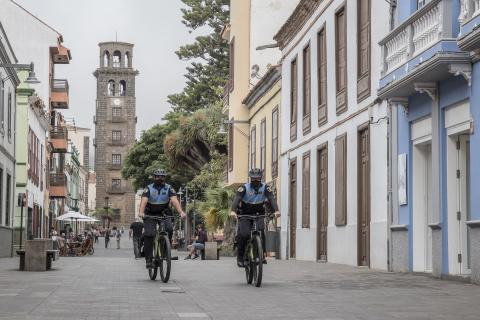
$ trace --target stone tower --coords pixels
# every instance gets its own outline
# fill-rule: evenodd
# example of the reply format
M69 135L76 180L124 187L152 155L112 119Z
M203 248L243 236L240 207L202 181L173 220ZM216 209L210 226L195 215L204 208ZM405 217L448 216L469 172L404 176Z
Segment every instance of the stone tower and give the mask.
M121 170L128 152L135 142L136 128L136 111L135 82L138 72L132 68L133 44L118 42L105 42L99 44L100 50L100 67L93 73L97 80L97 92L95 124L95 138L94 142L95 150L96 192L96 208L103 208L107 205L115 211L111 225L128 225L135 220L135 191L131 182L122 179Z

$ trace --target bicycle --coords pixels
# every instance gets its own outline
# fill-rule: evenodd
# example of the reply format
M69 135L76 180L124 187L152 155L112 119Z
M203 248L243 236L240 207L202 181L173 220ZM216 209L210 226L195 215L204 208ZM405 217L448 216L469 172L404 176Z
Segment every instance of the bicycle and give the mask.
M160 271L161 280L165 283L167 283L169 279L171 270L171 248L169 239L168 234L165 230L165 220L173 218L169 216L153 216L145 215L143 219L150 219L155 220L160 222L160 227L156 229L156 234L153 245L154 250L153 255L152 263L153 267L148 269L149 276L151 280L155 280L157 278L158 268Z
M261 215L257 213L256 215L239 215L238 218L240 220L249 220L253 221L252 229L251 230L251 234L246 246L244 256L244 260L246 276L247 283L250 284L253 282L256 287L260 287L262 282L263 270L264 249L263 248L261 231L258 227L258 221L263 218L264 219L267 215Z

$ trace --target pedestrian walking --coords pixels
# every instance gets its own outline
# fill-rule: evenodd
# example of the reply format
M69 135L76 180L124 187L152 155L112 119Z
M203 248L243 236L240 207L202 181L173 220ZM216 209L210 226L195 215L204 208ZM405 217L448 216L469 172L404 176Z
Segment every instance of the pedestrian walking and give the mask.
M96 229L94 235L95 243L98 243L99 241L99 239L100 233L98 229Z
M110 237L110 231L108 228L105 232L105 248L108 248Z
M135 259L137 259L141 258L140 247L141 249L141 239L143 232L144 225L143 224L138 217L130 226L129 235L129 239L133 239L133 247L134 251Z
M116 226L112 229L114 229L114 235L116 239L117 245L117 249L120 249L121 232L121 231L122 230L118 229Z

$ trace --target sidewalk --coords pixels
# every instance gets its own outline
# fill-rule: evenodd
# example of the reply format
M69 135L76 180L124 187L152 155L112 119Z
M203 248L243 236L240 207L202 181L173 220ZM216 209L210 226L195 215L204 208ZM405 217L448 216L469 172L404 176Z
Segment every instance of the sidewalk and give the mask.
M245 283L244 271L235 267L235 259L223 258L219 261L183 261L184 253L174 263L170 284L149 280L143 260L134 260L131 245L127 235L122 240L122 249L117 250L114 242L109 249L105 249L102 240L95 248L95 255L91 257L62 258L53 265L54 270L47 272L17 272L18 259L0 259L0 319L69 319L133 319L137 320L158 319L363 319L464 319L479 320L479 308L480 287L462 283L436 280L422 275L384 273L338 265L296 261L280 261L270 260L265 269L263 288L256 288Z

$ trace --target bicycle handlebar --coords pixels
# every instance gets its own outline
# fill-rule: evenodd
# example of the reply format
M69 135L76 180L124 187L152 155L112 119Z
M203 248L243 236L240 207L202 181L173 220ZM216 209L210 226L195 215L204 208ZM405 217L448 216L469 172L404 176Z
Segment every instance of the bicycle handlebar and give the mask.
M239 220L240 219L245 219L252 220L260 218L271 217L273 216L271 215L264 215L266 214L260 215L250 215L242 214L237 216Z

